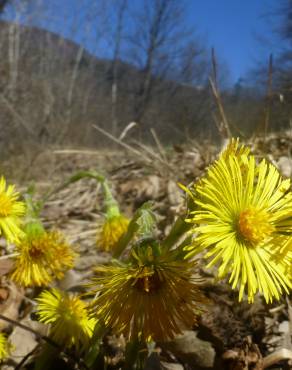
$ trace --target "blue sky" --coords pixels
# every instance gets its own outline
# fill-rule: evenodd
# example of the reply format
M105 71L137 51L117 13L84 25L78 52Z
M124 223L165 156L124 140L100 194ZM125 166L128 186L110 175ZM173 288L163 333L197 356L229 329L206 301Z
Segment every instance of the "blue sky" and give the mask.
M214 47L216 51L217 56L227 64L230 72L230 81L235 82L239 78L244 76L258 61L268 61L269 53L274 52L277 47L276 36L273 36L273 28L276 24L272 25L268 15L272 13L280 1L274 0L184 0L188 8L186 21L187 25L195 28L209 48ZM88 31L86 40L80 30L86 29L86 24L81 22L83 18L91 17L94 23L94 13L99 11L99 0L45 0L47 12L39 23L44 27L80 43L85 43L85 46L93 51L95 47L92 34ZM96 4L96 8L88 14L84 11L84 4ZM259 39L266 39L270 41L265 43L263 48ZM38 4L43 0L31 0L33 4ZM135 2L135 6L140 4L141 0L128 0ZM102 45L99 50L103 50L106 57L106 48ZM5 17L14 18L8 12ZM37 15L35 19L40 19Z
M276 45L276 38L273 31L270 20L270 15L277 6L278 0L204 0L200 1L194 0L189 0L191 11L188 16L190 24L194 24L201 33L205 34L208 43L216 49L216 54L220 56L229 66L232 81L236 81L240 77L245 75L248 70L253 67L258 60L268 60L270 53L275 51ZM261 46L261 41L264 41L264 46Z

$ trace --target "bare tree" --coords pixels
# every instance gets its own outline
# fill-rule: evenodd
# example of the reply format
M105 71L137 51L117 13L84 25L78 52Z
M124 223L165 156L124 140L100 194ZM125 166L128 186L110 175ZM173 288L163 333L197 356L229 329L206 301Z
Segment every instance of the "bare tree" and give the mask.
M56 13L59 2L55 0L48 2L44 0L11 0L8 5L10 6L10 12L14 18L12 22L3 22L0 35L0 40L2 55L7 56L7 60L3 58L1 64L8 72L9 79L6 83L2 81L2 109L12 115L12 119L7 130L12 130L15 125L23 130L29 126L31 130L26 130L27 135L33 135L35 141L44 142L49 141L57 143L61 143L69 139L75 122L91 125L82 115L86 115L89 111L84 109L84 101L88 101L88 94L86 90L91 91L95 82L92 78L88 81L87 75L93 75L95 66L87 66L86 71L82 64L84 60L94 60L85 49L85 45L97 45L108 31L105 24L108 18L106 0L101 0L97 2L85 0L74 0L76 12L71 16L65 13L69 8L62 8L63 15ZM81 40L79 45L56 35L42 30L46 28L56 29L59 21L58 17L69 23L63 26L71 40L77 37ZM87 128L81 132L85 137ZM27 120L28 124L24 124Z
M117 10L117 18L115 23L116 27L114 31L114 39L113 54L111 70L112 77L111 92L112 103L111 108L112 127L112 131L113 135L117 135L118 131L118 114L117 110L118 96L118 73L120 58L120 52L124 26L124 18L127 7L127 0L121 0Z
M281 25L279 31L279 35L282 40L282 47L279 56L280 75L280 79L283 88L286 93L292 98L292 0L282 0L281 5L282 5L279 10L281 18Z
M135 82L132 87L134 100L133 105L133 119L138 122L142 119L151 100L157 99L162 91L165 95L165 90L170 88L161 82L168 80L177 80L177 73L181 67L181 63L186 65L187 52L191 43L194 45L197 38L192 31L185 26L185 15L186 5L184 1L166 0L144 0L141 9L134 11L130 11L131 33L127 38L128 44L127 54L124 58L138 67L140 72L140 76ZM187 63L196 55L200 54L199 48L190 55ZM172 88L176 85L172 84Z
M10 19L0 23L0 51L3 56L0 65L1 72L0 91L1 138L5 143L7 138L19 150L30 140L40 147L48 143L62 144L73 143L92 145L100 141L92 133L92 122L101 122L104 127L111 128L114 135L118 134L119 126L126 125L133 120L143 123L147 130L153 126L159 135L160 128L171 137L170 125L176 126L181 116L185 117L182 125L187 129L192 125L199 126L206 116L206 77L208 68L205 57L206 53L195 33L185 27L185 3L174 0L142 0L138 3L125 0L71 0L70 6L61 7L58 0L11 0L7 4L8 13L3 13L2 19ZM175 127L180 132L182 127Z

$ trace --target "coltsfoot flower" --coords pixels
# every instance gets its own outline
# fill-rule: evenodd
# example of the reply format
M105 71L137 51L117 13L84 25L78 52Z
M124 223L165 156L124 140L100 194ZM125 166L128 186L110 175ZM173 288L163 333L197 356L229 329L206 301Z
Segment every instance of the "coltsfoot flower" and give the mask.
M21 223L21 218L25 212L25 203L18 200L20 195L14 189L14 185L8 185L6 189L6 181L3 176L0 179L0 235L3 235L10 243L18 242L23 233L22 232L20 227Z
M37 311L40 322L51 325L50 330L50 337L59 344L69 348L73 346L81 350L87 347L92 336L97 319L88 317L87 304L77 296L67 294L56 289L53 289L49 291L43 291L37 299L36 298L38 304Z
M289 268L291 272L291 251L292 223L292 196L289 179L283 179L276 168L265 160L257 164L254 156L249 153L249 148L239 144L238 140L232 140L228 147L208 170L207 174L190 192L196 206L196 210L190 213L188 221L194 224L191 232L197 235L192 245L187 247L189 257L201 252L205 253L205 258L212 258L207 267L220 263L218 277L222 278L228 275L233 289L239 286L239 300L242 300L245 289L247 288L248 301L252 302L257 291L263 294L266 302L271 302L274 298L278 300L283 292L289 293L291 286L291 274L287 273Z
M9 356L9 353L11 349L11 345L8 342L6 337L4 333L0 333L0 362L5 359Z
M113 216L106 217L105 221L98 233L97 242L97 246L101 249L108 252L114 250L115 247L120 238L126 233L129 224L129 220L123 214L111 215Z
M10 278L20 285L25 287L32 286L44 286L49 284L54 279L59 279L63 277L65 271L73 267L76 255L65 240L63 235L57 231L52 231L46 232L39 224L33 224L28 228L26 228L26 234L19 244L16 245L16 251L19 253L15 260L14 268Z
M127 337L131 339L138 337L146 341L150 339L159 340L166 340L172 338L184 328L192 326L196 322L196 318L204 299L198 288L196 280L193 275L192 264L188 261L177 258L174 252L168 252L165 256L155 252L150 246L132 251L132 258L128 265L123 264L97 267L96 272L102 275L94 279L91 285L93 292L97 297L93 303L93 314L102 317L106 325L110 327L117 333L122 333Z

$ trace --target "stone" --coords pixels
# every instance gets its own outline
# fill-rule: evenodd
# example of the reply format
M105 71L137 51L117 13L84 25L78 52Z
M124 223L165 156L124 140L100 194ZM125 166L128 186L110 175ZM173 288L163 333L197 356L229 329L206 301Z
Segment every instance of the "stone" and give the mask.
M187 330L189 331L184 331L182 335L178 336L173 340L162 345L163 348L173 353L174 355L180 362L185 363L195 368L204 369L213 368L216 354L214 348L210 342L199 339L196 332Z
M290 331L290 325L289 321L285 320L286 321L282 321L279 325L279 332L282 333L289 333Z
M159 359L159 355L155 352L154 352L150 354L146 361L145 365L144 370L161 370L160 360Z
M81 274L81 273L74 270L68 270L64 275L64 277L60 280L57 283L58 288L65 291L79 286L82 285L84 278L84 274Z
M184 368L181 364L175 363L161 362L161 369L164 370L184 370Z
M183 192L181 190L178 186L177 183L172 180L169 180L167 186L167 192L168 198L170 205L175 206L180 204L184 202Z
M84 270L89 270L95 267L96 266L106 264L110 261L112 255L108 254L104 253L105 254L99 253L101 254L88 255L82 256L76 261L76 265L74 269L83 271Z
M38 345L37 341L34 334L28 331L16 326L13 331L9 338L9 342L11 343L13 350L10 357L14 362L18 363L30 352ZM41 324L37 322L32 321L27 317L21 321L21 323L39 332L44 331L45 327Z
M277 164L280 171L285 177L291 177L292 173L292 161L290 158L283 156L282 155L279 159Z

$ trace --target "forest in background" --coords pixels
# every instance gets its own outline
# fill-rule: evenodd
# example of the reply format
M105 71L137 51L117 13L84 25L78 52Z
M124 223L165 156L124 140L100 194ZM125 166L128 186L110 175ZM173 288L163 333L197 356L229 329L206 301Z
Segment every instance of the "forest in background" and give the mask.
M79 1L75 17L67 20L68 38L59 37L54 21L65 15L58 13L58 1L26 0L2 0L0 4L2 15L0 27L0 120L1 124L0 149L2 157L40 149L49 146L76 146L100 148L111 143L92 126L99 126L114 136L126 140L138 140L145 143L153 143L152 130L164 144L177 144L193 138L208 140L213 140L225 134L218 110L218 103L210 86L210 77L224 107L232 135L245 137L290 129L292 113L292 0L280 0L276 11L269 15L272 32L276 32L279 42L279 51L267 60L259 61L245 79L241 79L232 86L229 81L228 62L222 61L218 49L211 56L211 46L196 32L185 25L186 3L173 0L142 0L143 6L136 9L133 2L122 0ZM276 18L281 27L272 27ZM78 36L80 43L70 41Z

